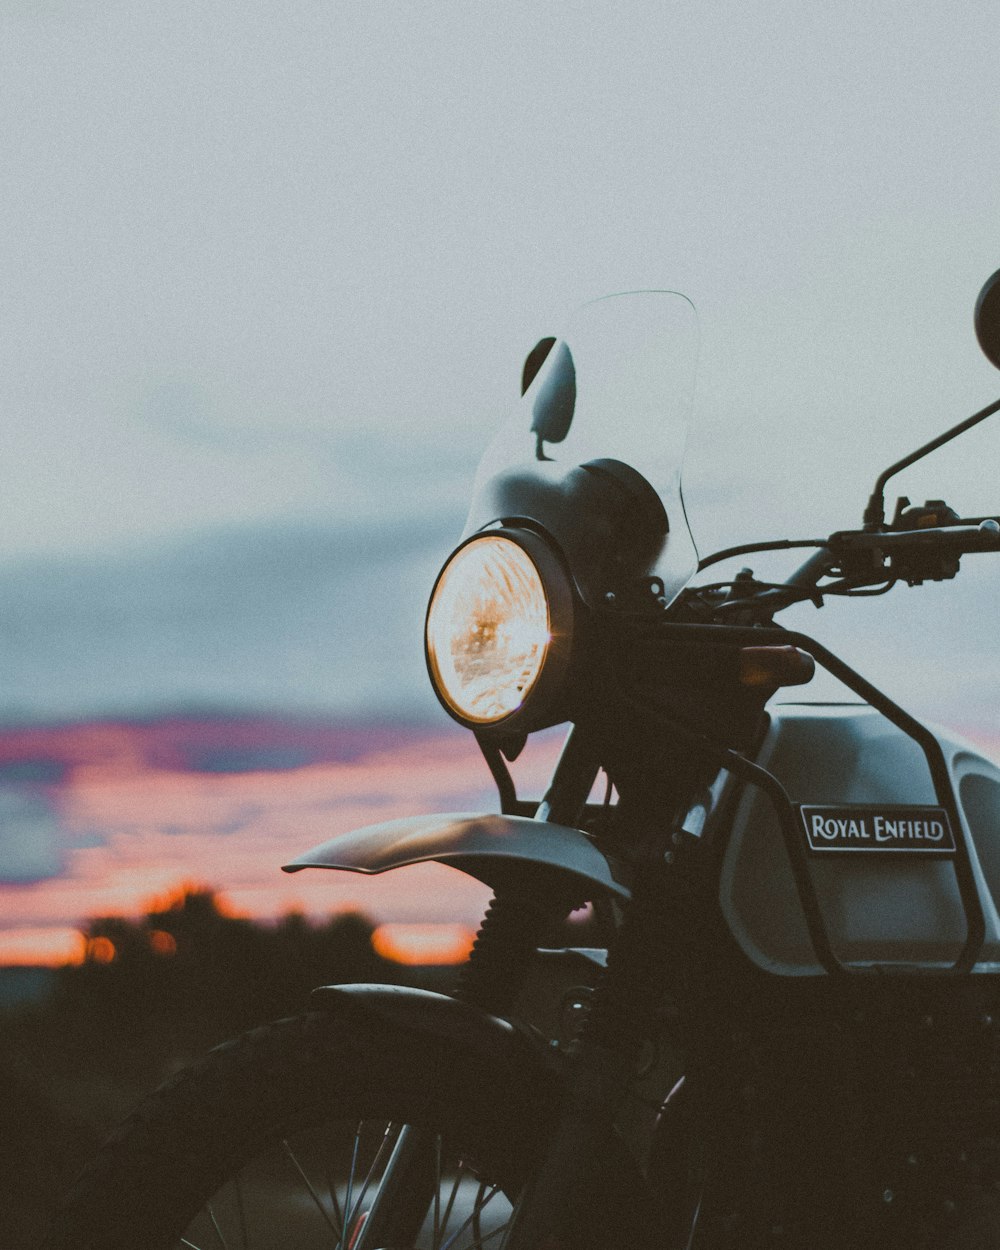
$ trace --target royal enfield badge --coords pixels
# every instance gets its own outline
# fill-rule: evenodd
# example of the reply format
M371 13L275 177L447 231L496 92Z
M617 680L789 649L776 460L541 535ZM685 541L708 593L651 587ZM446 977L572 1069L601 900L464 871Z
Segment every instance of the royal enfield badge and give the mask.
M804 825L809 848L814 852L876 852L949 854L955 851L955 840L948 814L943 808L894 805L802 806L798 807Z

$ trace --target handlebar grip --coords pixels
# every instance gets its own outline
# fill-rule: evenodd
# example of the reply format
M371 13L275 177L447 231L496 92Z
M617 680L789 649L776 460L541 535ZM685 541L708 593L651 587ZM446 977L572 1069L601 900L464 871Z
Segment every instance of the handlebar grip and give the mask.
M962 551L983 551L1000 550L1000 520L991 517L981 519L969 536L968 543L962 543Z

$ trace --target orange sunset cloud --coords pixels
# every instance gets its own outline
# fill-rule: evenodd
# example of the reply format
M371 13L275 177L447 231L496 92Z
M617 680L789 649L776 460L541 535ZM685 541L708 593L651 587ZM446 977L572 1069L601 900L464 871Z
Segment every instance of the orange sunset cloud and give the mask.
M295 908L317 919L343 909L362 910L381 923L458 925L455 931L427 929L427 942L459 943L480 918L489 892L479 883L439 864L418 865L378 877L321 871L284 875L280 866L313 845L358 826L434 811L497 810L490 777L470 736L451 730L408 729L332 736L295 726L297 750L314 760L297 767L252 767L287 745L288 731L281 723L255 722L255 736L239 721L234 736L243 754L239 771L204 771L184 766L193 742L205 754L205 731L200 722L171 721L160 726L99 725L0 734L0 786L44 805L60 868L37 879L0 885L0 963L54 963L75 961L81 950L76 926L97 915L139 915L151 896L165 894L183 881L198 881L217 888L235 911L267 922ZM561 744L550 736L519 767L519 781L529 794L543 790ZM224 740L227 726L215 723L215 737Z

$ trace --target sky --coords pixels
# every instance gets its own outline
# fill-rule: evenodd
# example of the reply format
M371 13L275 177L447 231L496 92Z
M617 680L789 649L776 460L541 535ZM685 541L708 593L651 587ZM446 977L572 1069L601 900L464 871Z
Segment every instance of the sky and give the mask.
M972 309L982 281L1000 265L996 5L723 3L699 5L560 3L378 5L344 2L10 0L0 17L0 654L0 723L12 725L201 708L441 722L421 662L420 621L433 573L459 536L478 455L516 395L523 354L582 302L612 291L657 287L684 291L699 309L701 352L684 492L701 553L740 541L820 534L855 524L882 466L996 397L1000 382L972 335ZM952 583L790 615L920 714L988 735L995 724L1000 678L993 642L1000 563L981 555ZM945 497L963 513L999 512L1000 424L978 430L899 481L912 498Z

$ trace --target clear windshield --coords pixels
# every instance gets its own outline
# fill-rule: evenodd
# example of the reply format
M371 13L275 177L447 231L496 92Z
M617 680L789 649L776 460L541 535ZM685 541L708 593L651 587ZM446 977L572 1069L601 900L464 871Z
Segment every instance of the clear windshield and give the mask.
M545 359L541 369L488 448L480 464L466 535L495 519L484 515L480 500L489 481L498 474L518 467L548 474L600 458L621 460L639 472L656 489L668 514L669 533L647 572L663 581L665 597L671 602L690 580L697 567L697 555L684 512L681 490L681 469L691 415L698 349L698 326L694 307L684 296L673 292L645 291L606 297L578 308Z

